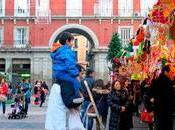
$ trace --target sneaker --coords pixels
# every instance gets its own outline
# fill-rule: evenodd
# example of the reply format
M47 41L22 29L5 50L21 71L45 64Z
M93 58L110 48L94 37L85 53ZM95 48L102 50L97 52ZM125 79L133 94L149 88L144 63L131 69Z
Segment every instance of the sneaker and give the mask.
M73 103L78 104L83 103L84 99L83 97L81 98L77 98L73 99Z

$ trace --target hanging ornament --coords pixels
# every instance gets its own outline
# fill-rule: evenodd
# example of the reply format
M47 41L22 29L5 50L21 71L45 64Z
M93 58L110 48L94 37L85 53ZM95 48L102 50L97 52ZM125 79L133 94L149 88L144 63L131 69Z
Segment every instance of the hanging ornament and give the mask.
M144 41L144 28L142 27L140 27L137 32L136 37L136 38L139 43Z

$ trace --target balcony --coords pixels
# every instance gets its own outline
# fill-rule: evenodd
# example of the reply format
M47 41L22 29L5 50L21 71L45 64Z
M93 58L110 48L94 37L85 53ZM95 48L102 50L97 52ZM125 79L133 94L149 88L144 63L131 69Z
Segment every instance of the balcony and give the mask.
M87 19L102 18L106 19L123 18L129 19L127 18L135 18L135 19L139 18L139 19L144 17L147 15L147 11L143 10L114 10L105 10L101 11L100 9L96 7L90 11L90 9L86 10L80 10L82 11L82 15L78 15L74 17L68 16L66 16L66 10L52 9L47 12L49 13L45 13L45 15L40 14L39 11L33 10L16 10L16 11L12 9L1 10L1 12L5 12L5 15L1 14L3 15L0 14L0 18L7 19L12 19L10 20L17 19L22 19L26 20L26 18L33 19L37 19L41 17L42 20L42 17L53 19L68 19L66 18L73 19L78 19L76 18ZM86 14L86 12L92 12L92 14Z
M3 51L8 50L20 50L27 49L27 50L31 48L31 44L30 41L24 40L22 41L0 41L0 51L1 51L5 50Z

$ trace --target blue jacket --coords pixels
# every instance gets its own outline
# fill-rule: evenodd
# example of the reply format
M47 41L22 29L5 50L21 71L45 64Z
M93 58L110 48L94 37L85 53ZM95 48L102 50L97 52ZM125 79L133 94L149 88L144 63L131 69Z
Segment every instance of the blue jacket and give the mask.
M24 94L25 98L30 98L31 96L31 91L32 87L30 83L21 83L20 86L22 87Z
M56 79L56 75L61 74L59 75L69 74L74 77L78 76L79 74L79 72L76 66L76 57L75 52L67 45L63 45L65 46L62 46L55 51L51 53L51 56L53 64L52 68L53 72L54 79L55 77Z

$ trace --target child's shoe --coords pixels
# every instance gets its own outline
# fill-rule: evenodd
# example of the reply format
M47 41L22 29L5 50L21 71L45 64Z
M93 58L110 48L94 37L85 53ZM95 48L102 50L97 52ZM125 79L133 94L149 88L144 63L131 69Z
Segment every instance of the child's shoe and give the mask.
M73 103L78 104L79 104L83 103L84 99L82 96L81 98L77 98L73 99Z

